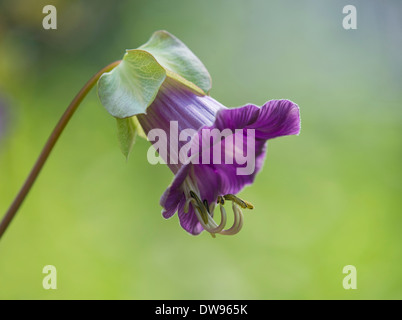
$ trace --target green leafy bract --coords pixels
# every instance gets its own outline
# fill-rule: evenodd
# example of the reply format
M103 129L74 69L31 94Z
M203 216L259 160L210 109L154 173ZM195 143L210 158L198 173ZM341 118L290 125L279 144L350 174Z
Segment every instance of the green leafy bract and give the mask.
M137 135L146 139L147 138L136 116L132 116L134 117L126 118L122 119L116 118L117 122L117 131L120 148L124 156L128 158L136 139Z
M139 48L152 54L161 65L166 69L172 71L187 80L193 83L200 88L207 94L210 90L212 85L211 78L206 68L203 64L186 45L177 38L168 32L163 30L154 33L148 42Z
M166 77L166 71L155 59L150 53L140 50L130 50L125 54L121 63L111 71L102 75L98 82L98 94L102 104L113 117L120 118L126 118L146 112L146 108L150 105L155 98L159 89Z
M207 95L211 87L211 79L207 70L200 60L178 39L166 31L156 31L148 42L137 49L127 50L120 64L111 71L103 74L98 81L98 94L102 104L110 114L117 119L118 127L118 137L121 149L127 158L134 144L136 135L141 135L145 137L141 126L135 116L139 114L145 114L148 106L152 103L165 79L169 77L185 85L199 95Z

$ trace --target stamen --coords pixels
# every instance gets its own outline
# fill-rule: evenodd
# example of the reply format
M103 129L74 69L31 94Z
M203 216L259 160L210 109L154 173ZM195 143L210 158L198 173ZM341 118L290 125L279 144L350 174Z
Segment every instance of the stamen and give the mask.
M242 229L244 217L241 208L247 208L252 209L253 207L250 203L239 198L234 195L230 194L223 196L218 196L217 201L219 205L221 214L221 220L218 226L213 217L215 206L214 202L209 205L207 200L201 201L198 195L190 189L190 197L186 201L184 209L188 213L189 204L192 204L196 215L203 228L213 236L214 238L217 233L224 235L233 235L238 233ZM232 208L234 216L233 225L228 229L224 229L227 222L227 218L226 211L223 205L226 200L232 201Z
M218 196L217 200L217 204L220 203L222 205L224 205L225 201L223 197L222 196Z
M233 225L230 229L221 231L221 234L226 235L233 235L238 233L241 229L243 225L243 215L241 210L235 202L232 203L232 207L234 214L234 221Z
M216 227L210 230L209 232L214 233L221 233L221 232L224 228L226 225L227 219L226 212L225 208L221 205L220 204L221 220L219 226L217 226L215 221L214 221L211 216L209 221L210 223L215 225Z
M205 224L209 223L208 222L208 217L209 215L207 211L205 210L207 210L204 205L196 194L192 191L190 191L190 196L195 200L197 204L197 208L199 209L201 216Z
M195 199L191 198L191 203L192 203L194 207L194 211L198 219L198 220L201 224L203 228L207 231L211 233L212 230L211 229L209 225L209 220L206 224L201 216L200 211L201 211Z
M211 215L211 212L209 207L208 202L205 198L203 202L203 203L208 213Z
M254 207L250 202L243 200L232 194L228 194L223 196L224 199L232 201L235 203L236 203L244 209L253 209Z
M188 213L189 208L189 204L193 198L192 199L191 197L187 199L184 206L184 212L187 213Z
M215 203L213 202L212 201L209 207L209 212L211 215L212 217L215 209Z

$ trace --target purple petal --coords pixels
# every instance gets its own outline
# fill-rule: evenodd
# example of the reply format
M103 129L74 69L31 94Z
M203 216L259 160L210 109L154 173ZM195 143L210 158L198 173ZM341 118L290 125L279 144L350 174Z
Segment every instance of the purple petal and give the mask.
M163 159L175 175L182 165L176 160L172 162L168 160L178 158L178 152L186 142L179 140L177 134L186 129L193 129L194 135L202 127L208 125L212 125L215 119L218 110L225 108L223 105L209 96L201 96L196 94L183 84L171 78L167 77L153 102L147 109L145 114L140 114L137 117L144 131L147 135L153 129L161 129L166 133L167 159ZM172 128L172 121L177 122L177 130Z
M203 228L194 212L194 209L191 204L187 213L184 212L184 206L185 200L184 203L180 202L178 209L178 215L180 223L183 229L184 229L188 232L193 235L196 235L200 234L203 230Z
M188 174L189 168L188 166L183 166L178 172L173 181L171 185L166 190L162 196L160 200L160 205L164 208L162 212L163 218L167 219L174 215L177 210L180 200L184 199L184 194L181 188L182 183Z
M240 165L235 162L231 165L225 164L217 164L213 165L216 172L216 176L215 179L219 179L220 184L219 195L232 194L236 194L242 190L245 186L253 183L256 175L262 168L263 164L265 160L266 152L266 141L260 141L256 143L255 165L253 173L248 175L237 175L237 169L245 166Z
M224 153L225 145L221 145L222 155L221 153L222 164L212 164L212 149L210 152L211 156L210 165L198 165L203 168L198 171L206 171L206 167L212 168L216 175L215 179L220 181L214 185L219 186L218 194L238 193L244 186L253 183L256 175L261 169L263 165L266 153L266 140L286 135L298 134L300 130L299 106L288 100L271 100L260 108L254 105L248 105L240 108L232 109L223 109L218 112L216 121L213 126L205 129L218 129L222 131L229 128L232 132L239 129L244 129L235 134L237 137L243 135L243 154L247 154L247 129L255 129L255 162L254 171L248 175L239 175L237 169L245 166L236 162L236 158L233 154L233 164L224 164ZM201 163L202 159L200 155L199 162ZM219 143L224 143L222 139Z
M299 107L291 101L287 100L270 100L260 108L254 105L247 105L243 107L234 109L223 109L218 112L214 126L221 130L228 128L232 130L243 128L246 129L256 129L256 139L262 139L266 140L275 138L281 136L299 134L300 130L300 122Z
M219 191L221 188L219 179L217 179L217 173L214 167L203 165L199 165L189 164L193 166L193 171L195 176L197 180L197 185L199 189L200 194L202 198L202 201L206 200L210 203L216 201L218 195L220 195Z
M212 168L190 164L189 164L182 167L178 174L173 181L172 185L166 190L161 199L161 205L165 208L162 212L164 218L169 219L178 209L178 214L181 226L188 232L194 235L199 234L203 229L197 217L191 204L189 206L189 210L186 214L184 211L184 205L186 201L186 198L181 188L181 186L188 174L191 170L196 181L199 192L202 196L202 201L206 200L210 203L216 200L218 195L217 191L221 188L216 184L220 182L216 178L216 174Z

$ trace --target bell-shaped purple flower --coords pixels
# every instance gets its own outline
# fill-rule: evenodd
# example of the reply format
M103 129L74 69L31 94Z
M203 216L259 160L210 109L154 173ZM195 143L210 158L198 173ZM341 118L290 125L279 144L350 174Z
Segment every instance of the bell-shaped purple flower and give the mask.
M252 209L252 204L235 196L244 186L252 183L256 175L262 167L266 151L266 141L279 136L298 134L300 130L299 107L289 100L271 100L261 107L250 105L234 109L227 108L208 95L212 85L210 76L204 65L184 43L166 31L161 30L154 33L148 42L137 49L127 50L120 64L110 72L103 74L98 83L98 93L102 103L111 115L117 119L119 141L123 154L127 157L134 143L136 136L145 133L159 154L159 159L166 163L175 175L173 182L161 197L162 213L167 220L177 212L182 227L191 234L196 235L205 230L212 234L236 234L243 225L242 209ZM227 220L225 202L231 202L235 221L231 227L226 227ZM219 224L214 221L215 206L219 206L220 215Z
M136 116L148 137L153 129L162 129L166 134L164 142L167 146L167 151L162 157L175 175L174 180L162 196L160 203L163 208L163 217L167 219L171 217L177 212L182 227L191 234L196 235L205 230L213 234L234 234L241 230L243 223L242 209L252 208L251 204L235 196L243 187L253 182L256 175L262 168L266 151L266 141L281 136L299 134L300 128L299 107L289 100L270 100L260 108L252 104L230 110L208 95L200 95L181 83L170 78L166 78L153 102L147 109L147 113ZM194 133L190 141L177 140L177 148L172 148L172 123L176 124L178 134L189 129ZM234 215L234 223L230 228L226 228L226 216L225 201L231 201ZM219 204L221 216L219 226L214 219L214 209ZM183 154L191 161L181 162L183 152L177 150L189 150ZM221 133L216 135L210 133Z

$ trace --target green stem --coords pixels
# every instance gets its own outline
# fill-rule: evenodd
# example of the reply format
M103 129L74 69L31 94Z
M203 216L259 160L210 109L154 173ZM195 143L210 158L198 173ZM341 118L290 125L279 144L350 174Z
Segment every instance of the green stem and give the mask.
M38 176L48 157L64 129L78 107L87 94L97 82L103 73L110 71L118 65L122 60L119 60L108 65L95 74L82 88L72 101L62 116L48 139L40 155L25 182L13 202L9 208L0 224L0 240L12 220L16 214Z

